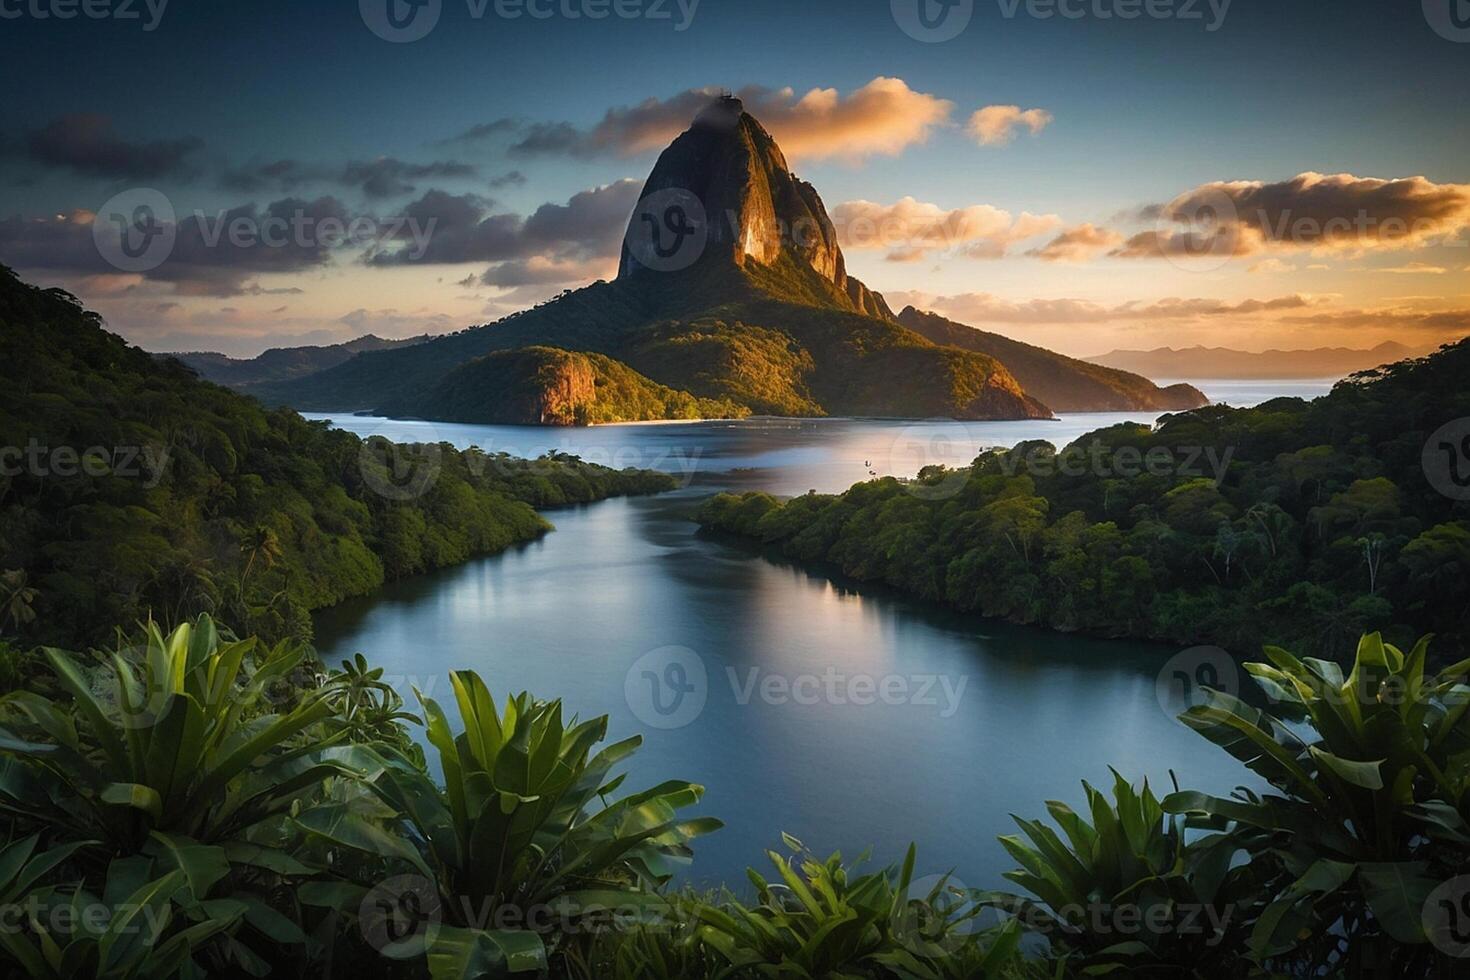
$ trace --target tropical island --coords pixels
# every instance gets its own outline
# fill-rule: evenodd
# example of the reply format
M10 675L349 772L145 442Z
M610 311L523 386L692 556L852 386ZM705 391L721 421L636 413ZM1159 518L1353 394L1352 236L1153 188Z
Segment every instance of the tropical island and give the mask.
M548 530L533 507L666 488L665 477L560 459L508 460L438 446L432 487L373 462L387 449L247 400L124 344L66 294L0 277L0 354L28 369L1 402L8 430L99 446L156 440L158 469L134 474L115 456L85 485L61 472L8 477L4 560L8 638L0 648L0 803L11 837L0 853L0 892L29 918L0 934L0 953L32 977L353 974L423 977L757 977L798 967L810 976L1035 978L1109 973L1212 976L1354 975L1368 968L1421 977L1448 969L1469 834L1470 660L1433 668L1463 641L1465 505L1380 474L1406 471L1428 425L1464 405L1465 344L1347 381L1317 403L1283 400L1245 411L1211 408L1098 433L1114 464L1124 448L1236 446L1236 458L1220 484L1171 472L1122 484L1073 474L1066 456L1038 443L980 457L970 469L875 481L834 497L715 497L703 520L922 594L1058 627L1146 633L1167 628L1236 642L1269 628L1331 653L1363 622L1394 635L1438 628L1442 649L1422 638L1401 648L1376 631L1353 640L1352 667L1271 647L1250 670L1270 707L1204 688L1181 720L1244 764L1254 785L1226 799L1177 786L1086 786L1087 812L1048 802L1049 823L1017 817L1020 834L997 842L1016 862L1010 893L915 881L913 848L899 866L873 869L770 829L776 849L753 859L749 897L681 888L675 876L719 819L685 815L704 788L678 779L631 791L622 786L637 736L604 746L608 718L569 719L560 703L523 693L498 700L475 671L451 673L454 709L419 693L411 703L362 655L330 668L304 642L306 610L396 576L500 549ZM1244 481L1271 503L1241 514L1233 495ZM1203 593L1181 584L1196 563L1216 573ZM1255 626L1225 635L1220 604ZM208 612L239 616L255 632L234 634ZM59 923L57 908L97 924L79 932ZM88 588L132 574L131 590ZM1042 617L1026 599L1067 613Z
M1183 410L1208 403L1202 393L1186 383L1160 388L1137 374L1092 364L909 309L896 316L881 296L848 273L837 230L814 186L795 177L774 138L733 96L713 100L660 156L644 186L639 209L630 217L618 278L594 283L497 322L414 344L364 350L344 362L307 375L241 385L241 391L304 411L369 411L386 416L466 422L564 425L661 419L736 418L748 415L990 419L1048 418L1054 411ZM661 223L677 219L690 222L687 233L670 237Z
M1423 93L1461 91L1470 61L1470 1L1285 3L690 0L370 0L272 5L121 0L0 0L0 64L12 93L0 142L0 980L1459 980L1470 957L1470 131Z

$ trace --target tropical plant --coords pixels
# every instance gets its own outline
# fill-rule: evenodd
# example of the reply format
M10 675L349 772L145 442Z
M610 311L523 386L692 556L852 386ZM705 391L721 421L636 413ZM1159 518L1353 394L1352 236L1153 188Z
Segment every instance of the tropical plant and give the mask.
M944 875L923 895L910 894L916 853L912 844L900 869L889 868L858 876L835 853L823 861L804 856L798 865L775 851L766 852L781 880L772 883L751 869L747 873L756 890L756 904L701 905L695 913L703 923L698 935L740 976L831 978L866 976L929 978L960 976L982 978L1007 975L1018 967L1019 926L1013 921L993 930L978 930L976 921L984 907ZM798 853L804 850L799 841L783 834L787 846Z
M671 896L666 907L637 918L618 929L597 932L590 946L570 946L563 957L564 970L571 980L687 980L691 978L722 980L735 972L735 968L701 939L698 909L717 900L693 895Z
M465 730L455 736L441 706L420 694L430 739L446 783L442 791L423 770L402 761L385 767L373 785L425 852L417 868L438 884L446 921L430 945L429 966L436 977L545 968L547 943L531 928L487 928L490 923L533 920L539 911L552 910L563 924L590 911L663 906L657 891L668 881L676 864L693 856L688 841L722 826L712 818L679 819L678 811L699 801L703 787L674 780L608 802L625 780L609 773L641 744L640 736L616 742L593 755L591 750L606 737L607 717L563 722L561 702L538 702L525 693L508 698L500 710L476 673L456 670L450 676Z
M384 680L384 669L371 667L360 652L352 658L342 661L340 670L333 671L326 681L340 693L337 710L331 724L344 726L351 741L359 743L386 743L415 759L422 769L422 752L413 741L405 725L422 726L423 722L417 715L405 710L405 701L391 682Z
M1275 875L1263 890L1269 902L1255 922L1246 947L1257 963L1277 962L1302 975L1369 968L1404 976L1420 974L1435 957L1422 921L1426 901L1436 886L1470 869L1470 688L1464 683L1470 659L1431 674L1426 669L1429 639L1424 637L1407 654L1372 633L1360 639L1353 668L1346 678L1340 665L1267 647L1268 663L1247 664L1248 671L1277 707L1280 718L1221 691L1207 691L1205 700L1182 714L1182 720L1238 759L1272 788L1263 794L1242 788L1227 800L1196 792L1175 793L1163 801L1163 808L1203 826L1233 826L1232 835L1262 872Z
M199 978L223 972L263 975L266 962L231 936L248 921L273 942L301 945L306 938L293 922L235 883L215 893L231 869L225 848L200 845L171 835L155 833L142 853L115 859L108 865L100 894L75 881L60 885L40 883L94 842L73 842L36 854L37 836L25 838L0 851L0 898L7 909L24 909L25 916L0 930L0 951L35 980L68 980L72 978L169 980L175 977Z
M983 902L1012 913L1024 926L1047 937L1053 952L1088 975L1121 970L1129 976L1207 977L1235 975L1242 930L1258 900L1253 868L1230 866L1238 842L1218 832L1187 841L1180 819L1169 816L1146 783L1138 791L1114 771L1113 801L1084 781L1088 814L1081 816L1064 803L1049 800L1046 806L1061 835L1040 821L1012 816L1025 836L1001 836L1000 843L1022 867L1003 876L1027 889L1035 899L1002 893L988 893Z
M261 652L258 665L247 671L247 660L257 652L257 640L223 636L207 615L164 636L155 624L147 624L142 650L118 650L92 670L64 652L47 649L44 656L72 703L68 706L31 691L13 691L0 699L7 727L0 729L0 812L33 824L69 827L78 837L110 839L121 853L135 852L155 829L206 842L246 841L246 832L268 818L281 815L328 777L357 772L328 750L334 739L319 724L334 712L332 687L307 692L291 710L276 714L267 689L301 663L305 651L286 642Z

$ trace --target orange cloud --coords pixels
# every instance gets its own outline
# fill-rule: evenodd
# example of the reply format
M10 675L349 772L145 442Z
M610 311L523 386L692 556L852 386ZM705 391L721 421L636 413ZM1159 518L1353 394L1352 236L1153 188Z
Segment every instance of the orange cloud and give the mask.
M1411 262L1404 265L1377 269L1372 271L1387 274L1410 275L1441 275L1446 274L1449 270L1442 266L1438 266L1423 262Z
M871 155L896 156L909 146L927 141L932 129L948 120L954 106L950 101L911 89L902 79L879 76L844 98L834 89L814 89L793 102L794 92L790 88L745 102L748 110L764 123L789 157L810 158L838 157L856 159Z
M1282 274L1297 271L1297 265L1274 258L1268 258L1256 263L1249 267L1248 272L1263 274Z
M1224 258L1272 252L1309 252L1316 255L1361 255L1369 252L1421 248L1441 243L1470 228L1470 184L1437 184L1421 176L1393 179L1359 177L1349 174L1325 175L1308 171L1281 182L1237 181L1205 184L1181 195L1167 204L1145 209L1145 215L1157 218L1158 228L1134 236L1111 254L1126 258L1218 256Z
M814 88L800 95L792 88L772 89L750 85L736 92L750 112L773 134L788 157L812 159L835 158L858 160L874 155L896 156L910 146L927 140L934 128L948 123L954 107L953 102L910 88L903 79L880 76L844 96L836 88ZM503 119L472 128L456 140L473 140L509 130L521 133L509 150L518 155L624 156L660 150L688 127L696 115L722 92L717 88L691 89L665 99L650 98L634 106L609 109L595 126L584 130L567 123L526 124Z
M1004 256L1011 244L1048 232L1060 226L1062 220L1056 215L1036 215L1026 212L1014 218L1009 212L989 205L977 205L949 210L907 196L892 204L883 204L862 200L843 202L830 212L841 244L849 250L890 249L890 261L918 261L930 250L954 250L971 258L994 258Z
M1121 234L1087 223L1068 229L1042 247L1028 251L1028 255L1052 262L1086 262L1105 250L1119 246L1124 240Z
M991 105L976 111L969 119L967 130L981 145L1000 146L1010 144L1018 130L1024 127L1034 135L1038 134L1055 119L1050 112L1037 108L1022 110L1018 105Z

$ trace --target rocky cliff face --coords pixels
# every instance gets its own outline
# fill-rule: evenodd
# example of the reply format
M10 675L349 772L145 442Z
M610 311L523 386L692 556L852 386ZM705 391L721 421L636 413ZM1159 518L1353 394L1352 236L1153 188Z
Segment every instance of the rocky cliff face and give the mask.
M844 297L854 311L884 318L893 317L882 297L848 274L836 231L814 186L794 177L780 148L758 121L744 111L739 99L726 97L714 102L662 153L643 189L642 201L674 200L685 193L698 200L707 232L700 262L720 262L742 267L751 262L772 266L785 254L811 269L833 286L838 297ZM654 271L625 245L619 271L620 280ZM642 208L634 214L625 242L639 242L652 232Z
M496 352L468 362L448 373L435 387L389 407L390 414L430 417L443 420L500 424L566 426L583 424L597 397L596 372L587 355L548 347L535 346Z

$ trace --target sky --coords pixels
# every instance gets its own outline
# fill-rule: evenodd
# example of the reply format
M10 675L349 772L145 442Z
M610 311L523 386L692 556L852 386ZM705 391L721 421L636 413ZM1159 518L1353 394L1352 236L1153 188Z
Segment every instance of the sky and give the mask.
M1198 344L1256 350L1400 342L1421 349L1470 333L1470 129L1463 88L1470 71L1470 3L1465 0L334 0L204 3L197 0L0 0L0 259L30 281L70 289L129 340L151 350L216 350L247 357L268 347L445 332L492 320L615 272L623 230L657 155L715 92L736 91L827 203L853 273L888 298L1070 354ZM149 234L124 251L116 222L126 214Z

